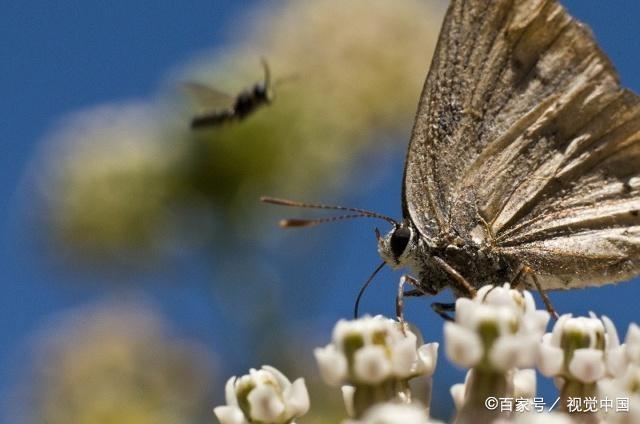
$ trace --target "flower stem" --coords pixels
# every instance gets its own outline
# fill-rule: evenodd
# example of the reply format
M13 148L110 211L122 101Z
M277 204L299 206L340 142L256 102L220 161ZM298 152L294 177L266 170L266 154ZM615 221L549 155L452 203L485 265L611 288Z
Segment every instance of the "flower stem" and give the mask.
M458 424L488 422L493 422L497 417L509 417L509 410L501 412L500 404L495 408L488 408L485 403L488 397L493 397L499 399L513 396L513 387L509 380L507 373L485 368L476 367L472 369L466 384L465 393L465 401L456 418L455 422Z

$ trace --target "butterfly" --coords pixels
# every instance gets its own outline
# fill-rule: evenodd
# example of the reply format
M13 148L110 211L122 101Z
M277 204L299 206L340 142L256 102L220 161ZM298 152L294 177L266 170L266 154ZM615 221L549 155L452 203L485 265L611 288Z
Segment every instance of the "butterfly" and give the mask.
M345 217L363 216L386 219L394 227L384 237L377 232L379 253L384 261L361 290L358 299L375 274L385 263L394 269L407 268L412 272L400 280L397 303L400 316L403 296L433 295L448 287L458 296L473 296L480 286L510 282L512 286L538 290L548 310L556 314L545 291L597 286L626 280L640 274L640 101L637 95L622 87L610 61L598 47L589 29L572 17L555 0L452 0L445 16L433 59L423 88L405 162L402 191L402 217L400 221L358 209L289 202L292 206L319 207L351 211ZM281 222L285 226L311 225L343 217L316 220L292 220ZM445 317L455 304L434 304L434 309ZM280 199L265 199L270 203L288 204ZM402 289L408 283L413 290Z
M264 80L260 83L256 83L250 88L244 90L234 97L228 95L215 89L199 83L190 82L184 84L184 88L194 97L200 100L202 104L207 105L208 110L195 116L191 121L191 128L196 129L213 128L230 122L243 120L250 115L263 106L270 104L274 98L273 88L271 83L270 70L268 64L265 59L261 60L264 72Z

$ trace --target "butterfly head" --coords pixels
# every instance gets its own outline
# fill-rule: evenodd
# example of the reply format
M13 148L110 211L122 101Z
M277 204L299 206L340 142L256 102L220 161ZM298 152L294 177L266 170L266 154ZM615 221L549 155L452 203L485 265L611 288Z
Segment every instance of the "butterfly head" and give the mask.
M378 242L378 252L384 261L393 268L401 267L406 265L408 260L412 257L411 253L415 250L417 244L415 230L405 221L393 226L395 227L383 237L376 228L376 235Z

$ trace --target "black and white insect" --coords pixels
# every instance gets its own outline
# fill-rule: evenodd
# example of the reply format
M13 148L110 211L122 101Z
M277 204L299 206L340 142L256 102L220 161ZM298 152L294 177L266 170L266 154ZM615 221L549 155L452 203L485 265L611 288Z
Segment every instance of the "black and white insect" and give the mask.
M613 66L595 42L589 29L573 18L555 0L451 0L420 100L406 159L402 187L402 221L357 209L298 203L266 198L266 202L349 211L348 215L328 219L283 221L282 226L299 226L352 217L372 217L386 219L393 227L384 237L378 233L378 250L385 264L395 269L408 268L412 274L401 278L397 303L400 316L403 295L431 295L450 287L456 296L473 296L480 286L510 282L513 286L538 290L549 311L555 313L545 291L603 285L629 279L640 274L640 98L621 86ZM434 304L440 314L453 309L453 304ZM413 288L405 293L406 284Z
M262 82L255 84L250 88L244 90L234 97L203 84L191 82L184 84L184 88L194 97L198 99L206 107L205 111L195 116L191 121L191 129L204 129L217 127L230 122L241 121L262 107L270 104L274 98L270 69L266 60L262 58L261 62L264 72L264 78Z

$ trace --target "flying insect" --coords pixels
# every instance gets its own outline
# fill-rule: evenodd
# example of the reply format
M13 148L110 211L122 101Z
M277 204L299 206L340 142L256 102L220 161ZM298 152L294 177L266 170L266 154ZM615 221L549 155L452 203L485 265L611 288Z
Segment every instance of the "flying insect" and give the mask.
M193 117L190 125L193 130L212 128L217 127L232 122L241 121L262 107L269 104L273 101L274 97L271 81L270 69L266 60L262 59L261 62L264 72L264 80L242 91L234 97L203 84L192 82L187 83L183 86L188 91L203 104L208 106L210 109ZM211 105L222 105L226 106L211 109Z

